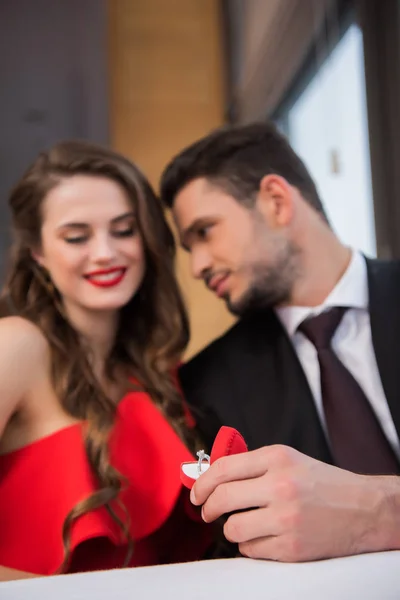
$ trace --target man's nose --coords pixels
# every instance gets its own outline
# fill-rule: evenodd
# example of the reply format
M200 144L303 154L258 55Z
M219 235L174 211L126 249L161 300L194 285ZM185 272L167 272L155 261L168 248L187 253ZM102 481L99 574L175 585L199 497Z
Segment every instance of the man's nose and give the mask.
M192 274L194 278L199 279L203 278L205 272L209 271L212 265L211 257L209 253L205 247L199 247L192 249L191 258L191 268Z

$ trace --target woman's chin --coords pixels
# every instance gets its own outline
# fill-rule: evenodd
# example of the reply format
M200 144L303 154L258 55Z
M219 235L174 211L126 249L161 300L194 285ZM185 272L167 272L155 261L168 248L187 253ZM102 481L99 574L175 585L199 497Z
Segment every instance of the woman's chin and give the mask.
M83 299L82 303L87 309L95 311L118 311L128 304L137 291L128 290L124 293L104 294L96 294L91 297Z
M102 301L97 301L85 302L81 303L82 308L88 312L105 313L111 313L120 311L123 307L127 305L131 298L132 297L127 297L129 298L110 299Z

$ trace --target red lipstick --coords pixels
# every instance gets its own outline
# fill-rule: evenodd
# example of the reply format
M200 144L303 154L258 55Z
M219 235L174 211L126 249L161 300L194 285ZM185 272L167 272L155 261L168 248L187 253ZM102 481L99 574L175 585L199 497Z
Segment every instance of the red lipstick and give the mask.
M105 288L109 287L113 287L117 285L121 282L125 275L127 270L125 267L113 267L113 268L98 270L85 274L85 278L88 282L97 287L101 287Z

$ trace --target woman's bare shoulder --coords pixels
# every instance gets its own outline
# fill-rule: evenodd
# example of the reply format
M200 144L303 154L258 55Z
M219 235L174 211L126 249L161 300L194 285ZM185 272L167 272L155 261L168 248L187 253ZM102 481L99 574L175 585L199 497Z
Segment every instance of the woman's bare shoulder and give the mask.
M18 410L29 392L33 389L40 379L47 376L49 363L49 345L39 328L33 323L21 317L13 316L0 319L0 437L5 426L12 414Z
M49 355L49 346L45 337L39 328L32 322L24 318L17 316L11 316L0 319L0 373L5 369L3 365L15 360L19 360L22 368L27 360L34 365L39 361L47 360Z

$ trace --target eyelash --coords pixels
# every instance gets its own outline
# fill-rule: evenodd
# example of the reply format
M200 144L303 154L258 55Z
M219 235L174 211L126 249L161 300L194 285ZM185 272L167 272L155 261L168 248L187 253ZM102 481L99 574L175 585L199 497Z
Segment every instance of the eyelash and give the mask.
M113 232L112 234L114 237L121 238L129 237L133 236L136 232L136 231L135 227L130 227L129 229L117 231ZM65 238L65 241L70 244L76 244L83 243L88 240L88 236L79 236L77 237Z
M200 227L199 230L198 228L197 234L200 239L205 239L209 232L212 227L212 225L211 224Z
M133 236L136 232L136 228L132 226L127 229L113 232L113 235L117 237L128 237Z

